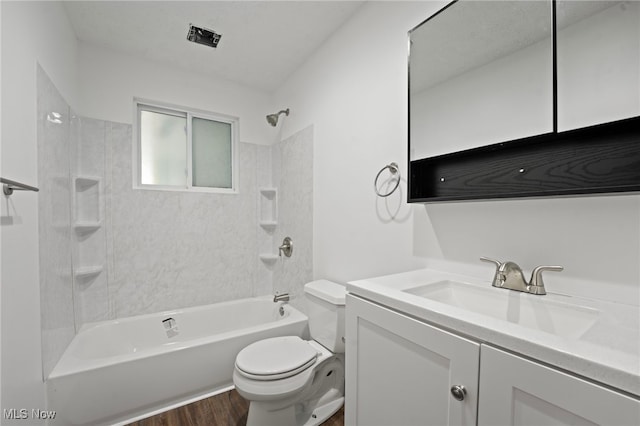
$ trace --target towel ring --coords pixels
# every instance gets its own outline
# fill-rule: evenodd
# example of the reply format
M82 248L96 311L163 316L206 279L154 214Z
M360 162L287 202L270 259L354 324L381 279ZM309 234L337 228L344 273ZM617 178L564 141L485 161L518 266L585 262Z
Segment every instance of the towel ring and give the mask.
M393 193L398 187L400 182L400 178L401 178L398 165L394 161L381 169L376 176L374 182L374 187L376 194L380 197L387 197ZM377 183L379 178L381 174L385 169L389 169L392 175L397 175L397 181L394 187L388 193L384 194L379 192L377 187Z

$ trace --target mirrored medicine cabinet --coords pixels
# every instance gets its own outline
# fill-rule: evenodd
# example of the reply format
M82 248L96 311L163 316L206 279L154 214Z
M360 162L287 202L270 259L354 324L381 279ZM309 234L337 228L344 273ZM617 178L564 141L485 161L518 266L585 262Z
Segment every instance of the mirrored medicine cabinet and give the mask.
M421 202L640 191L640 3L628 1L477 1L459 0L451 3L409 32L409 202Z

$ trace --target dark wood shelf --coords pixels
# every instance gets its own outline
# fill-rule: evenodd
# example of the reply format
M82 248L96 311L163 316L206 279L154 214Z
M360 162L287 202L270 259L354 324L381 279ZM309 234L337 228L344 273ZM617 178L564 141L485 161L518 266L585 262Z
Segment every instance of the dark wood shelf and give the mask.
M573 130L530 137L410 162L410 173L408 202L432 202L464 200L553 196L640 191L640 116L629 119Z

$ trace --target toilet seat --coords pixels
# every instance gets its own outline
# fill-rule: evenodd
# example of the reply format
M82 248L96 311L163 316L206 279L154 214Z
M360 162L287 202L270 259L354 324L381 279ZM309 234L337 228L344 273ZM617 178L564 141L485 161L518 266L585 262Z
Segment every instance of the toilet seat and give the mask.
M260 379L254 379L249 377L236 366L233 373L233 381L237 391L246 399L253 401L268 402L285 400L289 398L297 398L312 384L317 366L321 365L335 357L335 355L313 340L307 341L302 341L308 345L319 354L312 365L304 370L285 378L277 379L264 378Z
M238 353L236 360L236 369L241 375L254 380L264 381L284 379L298 374L314 364L319 354L309 343L296 336L287 336L266 339L250 344Z

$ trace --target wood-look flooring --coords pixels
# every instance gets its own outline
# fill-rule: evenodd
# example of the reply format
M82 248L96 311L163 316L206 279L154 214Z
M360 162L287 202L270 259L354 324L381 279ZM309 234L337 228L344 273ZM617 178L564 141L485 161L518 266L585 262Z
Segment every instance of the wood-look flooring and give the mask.
M128 426L240 426L245 426L247 418L249 403L234 390L227 392L155 415L127 425ZM323 424L323 426L344 426L344 406Z

